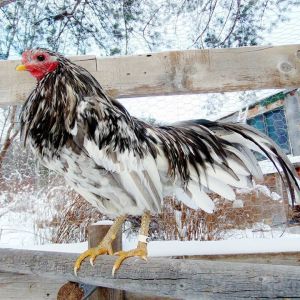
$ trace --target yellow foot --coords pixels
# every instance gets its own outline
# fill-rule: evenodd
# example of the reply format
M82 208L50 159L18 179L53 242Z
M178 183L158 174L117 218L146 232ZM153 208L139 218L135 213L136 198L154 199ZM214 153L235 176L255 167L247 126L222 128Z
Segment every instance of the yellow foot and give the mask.
M77 272L80 268L82 262L85 258L90 257L90 263L93 267L94 265L94 261L98 255L109 254L109 255L113 255L111 244L107 244L106 246L102 246L100 242L100 245L96 247L92 248L89 249L82 253L77 259L74 266L74 272L77 277Z
M114 276L115 272L115 271L119 269L122 263L126 258L133 257L139 257L144 260L147 261L147 249L139 248L134 249L129 251L119 251L115 253L114 254L114 255L118 255L119 257L115 262L112 271L112 276Z

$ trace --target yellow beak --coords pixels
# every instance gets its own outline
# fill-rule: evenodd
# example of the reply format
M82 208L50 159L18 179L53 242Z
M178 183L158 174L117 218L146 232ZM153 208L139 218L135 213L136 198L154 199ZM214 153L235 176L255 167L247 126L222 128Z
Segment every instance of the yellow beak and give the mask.
M26 71L27 69L25 65L21 64L22 65L18 65L16 68L16 71Z

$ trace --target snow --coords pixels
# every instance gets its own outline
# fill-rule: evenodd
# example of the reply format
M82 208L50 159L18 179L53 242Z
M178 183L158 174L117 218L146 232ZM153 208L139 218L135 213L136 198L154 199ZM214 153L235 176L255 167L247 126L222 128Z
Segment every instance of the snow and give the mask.
M275 192L272 192L270 196L272 200L277 201L281 200L281 196Z
M233 200L232 207L235 208L240 208L244 207L244 205L243 200L237 199L234 201Z
M150 242L148 249L149 256L173 256L196 255L208 255L231 254L240 254L261 253L284 252L293 252L300 251L300 238L298 237L293 239L291 238L259 239L243 239L233 240L211 241L164 241L162 242L158 241Z
M287 230L274 229L263 223L257 223L251 228L240 230L233 230L227 231L223 241L153 241L149 243L148 252L150 256L210 255L225 254L250 253L287 252L291 252L300 251L300 227ZM81 253L87 249L87 243L59 244L50 244L47 239L48 233L43 236L39 236L34 226L36 219L33 214L33 210L25 211L21 208L14 211L7 211L4 206L0 211L0 248L6 248L25 249L34 250L77 253ZM133 236L129 238L123 233L123 250L129 250L135 248L137 244L137 238ZM280 195L274 195L265 187L261 185L256 185L253 189L271 196L275 201ZM113 221L105 220L95 224L111 225ZM243 205L243 201L237 199L234 204L237 208ZM246 193L250 191L239 189L238 194ZM180 226L180 217L179 212L176 220ZM26 202L27 206L31 202Z
M271 161L266 159L267 160L260 161L259 164L262 171L264 175L269 174L277 173L277 171L274 165ZM295 164L300 163L300 156L287 155L292 164ZM279 169L280 170L281 170L280 166Z
M167 256L200 255L232 254L241 253L255 253L300 251L300 230L292 232L272 228L262 222L256 224L251 228L240 230L233 230L227 231L223 241L156 241L150 242L148 250L149 256ZM0 208L0 248L8 248L77 253L81 253L87 249L87 243L65 244L49 244L50 228L46 226L37 230L36 225L42 216L42 213L46 220L51 213L50 207L40 197L38 202L33 199L28 199L28 194L16 194L14 204L15 206L13 210L8 209L10 204L4 206ZM128 237L123 233L123 250L129 250L135 248L137 244L137 237ZM254 190L267 195L275 200L279 200L281 196L270 192L264 185L255 185ZM184 235L186 228L181 228L181 219L180 212L176 212L176 219L177 225ZM238 199L233 203L235 207L242 207L243 201ZM111 225L113 221L105 220L95 224ZM238 189L238 194L248 193L250 190ZM4 204L7 196L2 194Z
M245 239L235 239L216 241L153 241L148 244L148 251L149 257L160 257L181 256L204 255L236 254L270 253L283 252L300 252L300 236L291 234L287 237L269 239L271 238L261 239L263 238ZM23 249L60 252L75 253L81 253L87 249L87 243L63 244L53 244L24 247L13 247L16 249ZM137 242L134 238L129 241L126 241L122 248L125 250L136 248ZM0 245L1 248L8 248Z
M94 225L112 225L113 223L113 221L109 220L101 220L95 223L92 224Z
M34 220L31 213L25 211L21 212L8 211L1 216L0 225L0 245L19 246L25 246L29 244L38 243L42 240L40 236L35 232L33 224L34 224Z
M282 199L280 195L275 192L271 192L269 188L267 186L258 184L257 185L254 181L253 183L253 187L249 188L236 189L236 193L239 194L248 194L252 192L258 192L266 196L275 201L278 201ZM238 207L243 207L243 203L239 202L243 200L235 200L233 203L233 207L240 208Z
M53 210L51 206L55 206L55 202L47 200L48 195L39 195L37 194L33 195L29 192L19 193L13 194L3 193L0 197L0 242L2 245L17 246L24 246L32 244L42 244L46 242L50 242L51 236L51 226L43 224L45 220L52 220ZM11 203L6 204L7 200L13 198Z
M150 257L165 256L179 256L202 255L238 254L285 252L296 252L300 251L300 228L298 227L294 227L283 232L282 230L274 230L268 225L261 223L257 223L251 229L241 230L235 230L229 231L225 237L225 240L213 241L151 241L148 245L148 253ZM137 238L125 239L123 237L123 250L129 250L137 246Z
M46 251L56 252L75 253L81 253L88 249L88 245L87 241L82 243L78 243L58 244L54 244L34 245L29 245L25 246L17 245L12 246L8 245L3 245L5 244L0 243L0 248L21 249L27 250Z

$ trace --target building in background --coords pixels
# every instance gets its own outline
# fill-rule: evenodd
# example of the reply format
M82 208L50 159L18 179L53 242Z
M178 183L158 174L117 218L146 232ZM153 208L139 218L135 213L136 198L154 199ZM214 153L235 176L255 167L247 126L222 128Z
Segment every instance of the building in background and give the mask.
M224 117L220 120L227 121L237 121L244 122L254 127L268 136L281 148L283 152L287 154L290 160L293 164L299 176L300 176L300 90L296 89L292 90L285 90L268 97L260 100L251 105ZM266 178L263 184L267 186L271 191L283 196L286 203L288 203L288 196L281 180L280 176L272 163L260 154L256 154L263 172Z
M287 154L290 159L297 169L298 173L300 174L300 112L300 90L285 90L268 97L260 100L251 105L222 118L223 121L239 121L244 122L254 127L268 136L281 148L283 152ZM271 172L274 169L269 169L267 163L263 157L259 157L260 162L267 174Z

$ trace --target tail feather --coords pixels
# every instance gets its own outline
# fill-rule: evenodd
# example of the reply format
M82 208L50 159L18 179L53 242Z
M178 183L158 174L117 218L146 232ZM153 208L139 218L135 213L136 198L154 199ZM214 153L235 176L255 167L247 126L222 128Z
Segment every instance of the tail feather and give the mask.
M299 182L297 178L297 175L293 166L287 157L277 145L268 137L257 130L247 125L243 124L224 123L220 123L220 126L224 127L226 130L234 132L240 135L247 143L250 149L259 149L259 152L269 159L273 164L280 175L282 180L286 185L291 197L293 206L295 202L297 203L300 196L300 189ZM249 146L250 141L254 147ZM294 195L299 194L296 196Z
M198 176L198 184L208 188L211 191L216 192L221 195L233 199L230 189L223 193L220 190L221 186L242 187L250 186L252 177L261 180L263 177L263 173L256 158L253 153L253 151L260 153L271 161L280 175L282 180L286 186L289 193L292 204L296 203L300 203L300 182L293 166L281 149L268 137L252 127L245 124L233 123L213 122L205 120L195 120L176 123L176 145L173 149L174 152L185 144L188 150L186 156L180 156L188 161L185 176L195 183ZM173 127L170 127L168 133L173 135ZM209 186L207 178L214 178ZM222 183L218 185L218 181Z
M240 144L234 144L234 146L228 146L226 147L230 152L235 154L238 159L239 157L239 161L241 161L253 176L259 180L263 180L263 174L257 160L254 155L248 148L240 146Z

